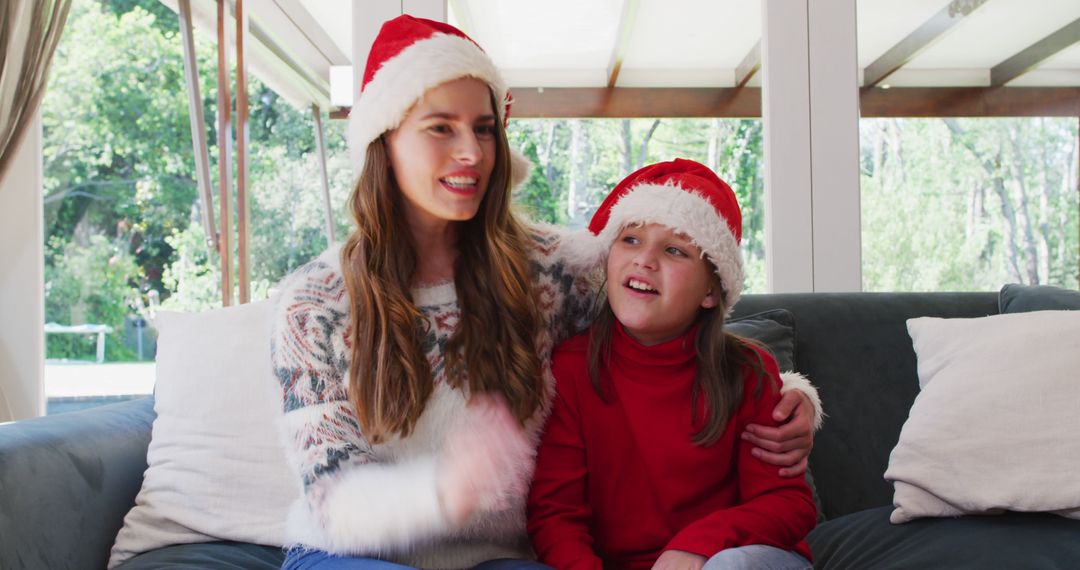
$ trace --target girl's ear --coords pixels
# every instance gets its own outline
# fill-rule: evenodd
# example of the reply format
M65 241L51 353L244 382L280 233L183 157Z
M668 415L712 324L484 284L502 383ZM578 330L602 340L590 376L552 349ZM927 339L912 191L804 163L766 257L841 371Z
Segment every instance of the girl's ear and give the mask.
M706 294L701 304L702 308L710 309L715 308L718 304L717 300L717 296L714 289L709 290Z

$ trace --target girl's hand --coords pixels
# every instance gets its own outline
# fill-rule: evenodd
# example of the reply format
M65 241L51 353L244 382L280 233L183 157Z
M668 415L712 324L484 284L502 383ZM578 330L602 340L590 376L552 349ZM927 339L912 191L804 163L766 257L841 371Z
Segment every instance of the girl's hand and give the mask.
M525 495L528 483L526 479L533 450L518 422L514 419L502 399L486 394L471 397L463 418L448 435L439 460L440 464L437 488L440 504L450 523L455 526L462 524L478 510L499 510L508 506L510 499Z
M750 424L742 434L742 439L756 446L751 452L754 456L768 463L782 467L779 471L780 476L791 477L803 475L807 468L809 455L813 446L813 417L815 413L813 405L807 396L798 390L789 390L783 394L781 400L773 411L773 418L782 423L777 427L772 427Z
M653 570L701 570L706 562L706 558L700 555L678 550L665 550L652 567Z

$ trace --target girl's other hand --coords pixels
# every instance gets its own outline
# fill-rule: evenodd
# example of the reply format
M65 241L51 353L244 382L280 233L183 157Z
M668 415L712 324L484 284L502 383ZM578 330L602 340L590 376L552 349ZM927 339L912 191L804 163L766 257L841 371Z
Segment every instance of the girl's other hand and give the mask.
M756 446L751 452L754 456L768 463L781 467L779 474L784 477L800 476L806 471L808 464L808 457L813 446L813 417L815 413L814 407L809 398L799 390L789 390L783 394L773 413L773 417L781 424L777 427L773 427L750 424L742 434L742 439Z
M706 562L706 558L700 555L678 550L668 550L663 552L652 567L653 570L701 570Z
M482 394L470 398L463 417L448 435L439 459L440 465L437 491L443 511L452 525L460 525L479 510L489 511L507 508L512 497L524 497L528 483L526 479L533 451L520 425L514 418L502 399L493 395Z

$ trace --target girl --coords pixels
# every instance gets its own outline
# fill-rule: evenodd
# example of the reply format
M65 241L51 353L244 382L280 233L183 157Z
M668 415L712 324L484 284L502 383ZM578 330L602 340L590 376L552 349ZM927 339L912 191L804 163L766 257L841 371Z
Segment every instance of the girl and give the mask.
M535 444L552 395L546 366L553 344L587 326L593 294L557 233L523 223L510 211L511 179L523 179L528 161L513 160L504 129L510 102L509 92L487 55L460 31L443 23L403 16L385 23L371 48L360 96L350 113L350 144L361 151L362 170L349 201L356 228L341 249L334 248L285 279L279 288L272 343L273 368L283 390L283 438L302 493L291 513L287 533L291 545L284 568L467 568L501 559L532 558L524 529L524 500ZM767 444L781 466L800 472L809 443L811 403L797 395L783 412L796 408L788 430Z
M528 530L541 561L557 568L809 568L810 553L803 538L815 526L816 510L808 487L802 478L784 478L750 453L750 446L737 435L750 423L771 424L770 414L780 397L775 360L758 345L725 332L723 320L739 297L743 277L740 250L741 215L733 191L708 168L691 160L677 160L646 167L630 175L615 188L592 218L590 229L607 252L607 299L590 331L562 343L551 359L557 395L541 444L528 504Z

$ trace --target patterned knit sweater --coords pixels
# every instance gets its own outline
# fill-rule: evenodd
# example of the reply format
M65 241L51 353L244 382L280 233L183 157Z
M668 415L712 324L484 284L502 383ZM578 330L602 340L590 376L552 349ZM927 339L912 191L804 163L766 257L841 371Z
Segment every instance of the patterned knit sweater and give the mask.
M454 419L462 415L465 401L462 391L447 386L442 352L460 317L453 283L412 290L413 299L428 322L421 344L431 364L435 388L413 432L406 438L393 438L374 446L361 432L357 416L347 397L350 319L349 298L341 272L338 248L333 248L301 268L282 281L275 312L271 346L273 369L282 386L284 412L281 429L290 462L303 492L292 508L287 531L289 546L301 545L336 553L368 555L422 568L463 568L494 558L532 556L524 530L524 497L514 497L507 509L479 513L461 527L451 528L440 510L436 492L436 459ZM587 327L595 294L583 277L589 268L563 241L565 230L537 226L530 228L534 293L547 326L540 350L546 379L552 382L548 362L553 345ZM550 401L526 425L527 436L536 444ZM531 473L532 465L521 466Z

